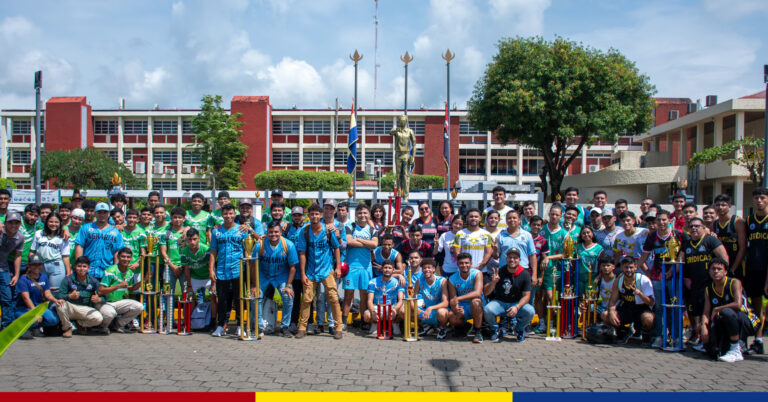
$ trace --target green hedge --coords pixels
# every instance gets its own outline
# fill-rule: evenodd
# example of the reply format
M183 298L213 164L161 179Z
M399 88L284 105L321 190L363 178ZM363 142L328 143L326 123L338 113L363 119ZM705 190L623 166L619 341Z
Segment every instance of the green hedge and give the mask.
M285 191L315 191L319 190L330 191L347 191L351 186L351 176L347 174L334 172L322 171L278 170L260 172L254 177L254 181L256 188L264 190L278 188Z
M17 186L12 180L8 179L0 178L0 188L9 188L9 187L16 190Z
M431 185L433 189L441 189L445 188L445 178L440 176L428 175L411 174L410 179L410 190L427 190ZM381 187L383 191L393 191L395 183L395 177L393 173L389 172L381 178Z

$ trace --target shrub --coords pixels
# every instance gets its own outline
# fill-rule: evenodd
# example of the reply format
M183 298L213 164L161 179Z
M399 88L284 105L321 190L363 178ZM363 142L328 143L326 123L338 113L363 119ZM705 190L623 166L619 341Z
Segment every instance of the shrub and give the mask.
M254 182L257 189L274 189L278 188L285 191L315 191L319 190L330 191L347 191L351 186L351 175L336 172L320 171L280 170L259 172L254 178Z
M427 190L431 185L433 189L440 189L444 188L445 182L445 178L440 176L428 175L411 174L410 179L410 191L417 190ZM393 191L395 183L395 176L391 171L382 177L381 182L381 187L383 191Z

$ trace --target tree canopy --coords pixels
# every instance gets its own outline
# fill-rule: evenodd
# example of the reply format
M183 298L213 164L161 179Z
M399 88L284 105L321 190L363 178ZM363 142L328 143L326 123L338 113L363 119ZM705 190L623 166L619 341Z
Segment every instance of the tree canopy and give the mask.
M239 128L244 124L238 120L241 114L229 114L221 105L223 98L219 95L203 95L201 111L192 121L192 130L196 135L195 144L190 146L191 150L197 154L204 169L203 174L212 174L215 186L220 189L235 190L244 186L241 176L243 164L247 147L240 139L242 132Z
M133 173L122 164L117 162L104 153L92 147L88 147L84 149L60 150L46 152L42 154L41 163L41 181L56 180L56 187L63 188L88 189L112 189L111 181L115 172L119 175L125 188L140 189L145 187L145 182L135 177ZM35 166L33 163L29 177L35 178Z
M730 165L742 166L748 170L750 176L750 180L757 186L761 186L763 182L764 156L763 148L764 140L759 138L748 137L731 141L725 144L702 150L693 154L687 165L688 169L693 169L700 164L712 163L718 160L724 160Z
M520 144L542 151L544 167L540 175L545 193L548 178L553 200L559 193L563 178L571 162L581 154L582 148L600 141L615 143L621 135L641 133L650 127L654 88L646 75L640 74L634 64L613 48L605 52L560 37L551 42L539 38L502 39L498 44L498 52L475 87L469 106L468 119L475 128L492 131L503 144L516 139Z

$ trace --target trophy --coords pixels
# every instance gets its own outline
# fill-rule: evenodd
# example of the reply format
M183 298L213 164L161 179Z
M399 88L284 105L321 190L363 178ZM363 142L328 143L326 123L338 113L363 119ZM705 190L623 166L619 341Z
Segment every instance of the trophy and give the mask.
M154 310L159 307L160 303L159 284L159 272L154 272L154 281L153 277L152 258L154 257L155 270L159 269L159 257L157 253L153 253L160 238L150 233L146 239L148 254L140 257L140 275L141 279L140 298L141 305L146 306L139 321L139 329L141 333L157 333L159 328L158 323L158 312ZM146 318L148 325L145 325Z
M240 287L239 308L239 312L240 340L249 341L259 339L259 322L253 323L252 320L258 320L258 312L259 306L258 300L259 286L258 259L251 256L258 241L250 235L242 241L244 254L240 261L240 270L239 283ZM251 293L250 289L253 278L255 274L255 286L257 289L255 295ZM255 264L255 273L252 273L250 268L251 264ZM252 325L255 329L253 335L250 329ZM250 224L245 224L250 230ZM262 247L266 247L266 243Z
M407 291L404 306L405 309L404 314L404 341L411 342L419 340L418 335L418 309L416 305L417 298L416 297L412 277L412 269L409 269L408 276Z
M552 302L546 306L547 310L546 337L546 341L561 341L560 333L561 311L561 307L558 300L558 293L555 285ZM556 324L556 328L552 328L551 323L552 314L555 316ZM553 284L556 284L556 272L553 270L552 277Z
M666 260L676 264L680 246L680 242L676 238L676 237L673 233L665 243L665 247L667 248L667 252L661 257L668 259Z
M662 336L663 338L662 349L668 351L684 351L683 338L683 316L686 306L682 303L683 289L683 281L682 262L678 262L677 258L681 244L673 233L665 243L667 249L666 253L662 255L661 290L661 307L663 308L662 321ZM667 283L669 280L672 285L670 291L667 293ZM667 279L667 271L671 272L671 278ZM671 319L668 326L668 315Z
M574 259L575 257L575 246L576 246L575 242L571 237L570 235L567 235L564 240L563 243L563 249L564 257L567 259Z

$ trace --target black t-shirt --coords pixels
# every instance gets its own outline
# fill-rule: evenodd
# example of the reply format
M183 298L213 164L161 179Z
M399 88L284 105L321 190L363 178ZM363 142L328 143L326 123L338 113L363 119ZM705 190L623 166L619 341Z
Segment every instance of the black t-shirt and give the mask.
M506 268L502 268L498 270L500 279L497 283L491 296L491 299L498 300L507 303L517 303L522 297L525 291L531 292L531 277L527 270L524 269L519 275L515 276Z
M717 219L713 225L715 235L723 244L729 257L729 262L732 264L738 252L738 234L736 228L736 222L739 218L734 215L729 220L727 224L723 227Z
M438 227L436 219L433 216L428 223L424 223L423 218L418 218L414 223L418 224L421 227L423 235L423 241L427 242L433 249L435 247L434 243L437 235L437 229Z
M670 240L670 235L674 236L680 243L682 243L681 239L682 235L679 231L672 229L668 232L668 236L664 238L660 237L658 231L648 234L642 248L644 252L652 253L654 257L652 267L650 267L650 280L661 280L662 265L664 261L662 257L667 251L666 241Z
M710 280L707 270L708 266L708 262L712 259L714 250L723 244L715 236L709 235L705 235L696 242L688 235L684 235L681 248L684 254L684 265L683 272L685 278L691 278L691 289L696 290L700 290L704 288Z
M747 218L746 226L747 242L748 240L746 267L747 270L764 271L768 268L768 216L758 217L753 214Z

